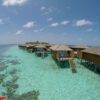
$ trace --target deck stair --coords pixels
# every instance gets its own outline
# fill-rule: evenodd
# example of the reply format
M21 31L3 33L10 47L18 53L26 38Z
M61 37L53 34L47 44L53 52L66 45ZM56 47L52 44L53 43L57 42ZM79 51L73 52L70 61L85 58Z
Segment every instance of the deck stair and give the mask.
M72 71L72 73L76 73L77 71L76 70L76 66L73 60L74 59L69 59L70 66Z

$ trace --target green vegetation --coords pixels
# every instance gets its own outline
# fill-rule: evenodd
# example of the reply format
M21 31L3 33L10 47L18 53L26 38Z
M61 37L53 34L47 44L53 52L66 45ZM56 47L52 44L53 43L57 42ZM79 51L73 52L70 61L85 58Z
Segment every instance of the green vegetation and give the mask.
M41 42L37 41L35 42L27 42L24 44L31 44L35 45L40 44L48 44L49 46L49 43L45 42Z

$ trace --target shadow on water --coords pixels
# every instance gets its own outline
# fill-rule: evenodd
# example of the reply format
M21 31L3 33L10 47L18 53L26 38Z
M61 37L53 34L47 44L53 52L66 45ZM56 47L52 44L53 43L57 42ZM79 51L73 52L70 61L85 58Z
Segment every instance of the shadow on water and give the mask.
M44 56L43 54L39 54L35 53L36 58L37 57L39 57L43 58L43 59L48 57L48 53L44 53Z
M62 61L60 62L53 58L56 63L59 69L60 68L69 68L70 66L69 61Z
M100 66L97 66L93 63L91 63L87 61L82 61L81 63L84 67L93 72L99 75L100 75Z

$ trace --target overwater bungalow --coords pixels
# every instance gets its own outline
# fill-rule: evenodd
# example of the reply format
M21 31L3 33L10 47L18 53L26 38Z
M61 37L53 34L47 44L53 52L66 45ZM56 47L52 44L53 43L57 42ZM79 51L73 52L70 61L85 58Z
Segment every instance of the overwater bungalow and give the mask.
M39 44L34 47L35 49L35 51L36 55L44 57L46 52L46 46L41 44Z
M60 45L54 44L52 44L50 48L51 52L51 54L54 58L56 56L55 53L56 52L55 49Z
M59 66L61 62L66 62L66 60L69 64L71 68L73 73L76 73L76 68L75 64L73 60L74 55L74 51L67 46L65 45L52 45L54 46L50 47L51 51L51 53L53 57L57 62L58 60Z
M22 48L26 49L29 45L27 44L20 44L19 47Z
M94 47L88 48L86 49L81 51L81 55L80 58L85 60L87 62L88 60L88 63L94 65L95 63L95 65L100 67L100 46L96 47Z
M26 47L27 50L33 52L35 51L35 45L33 44L27 44Z
M69 59L72 59L73 57L73 50L68 47L69 46L63 45L55 45L51 47L50 46L52 56L57 60L60 61L65 61Z
M87 48L89 48L85 45L74 45L69 47L73 50L74 50L74 56L80 58L81 54L81 51Z
M26 47L26 44L19 44L18 46L23 49L27 48Z
M24 45L19 45L19 47L27 50L33 52L34 50L35 45L31 44L22 44Z

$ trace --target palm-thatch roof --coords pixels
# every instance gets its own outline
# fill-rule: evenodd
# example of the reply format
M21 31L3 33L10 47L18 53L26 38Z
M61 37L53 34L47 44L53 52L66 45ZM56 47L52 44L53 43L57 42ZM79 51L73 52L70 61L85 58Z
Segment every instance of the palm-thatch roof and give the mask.
M54 50L60 45L55 44L57 45L51 45L50 49L53 50Z
M57 51L71 51L71 50L68 46L64 45L55 45L49 48L52 50Z
M28 47L32 47L36 45L32 44L20 44L19 46Z
M39 45L44 45L46 47L50 47L52 45L48 44L41 44Z
M82 44L80 44L76 45L70 46L70 48L75 48L80 49L84 49L89 48L87 46Z
M36 45L35 48L46 48L46 46L42 44L38 44L40 45Z
M81 51L87 53L92 54L99 55L100 57L100 46L96 46L98 47L94 47L88 48L84 50Z

